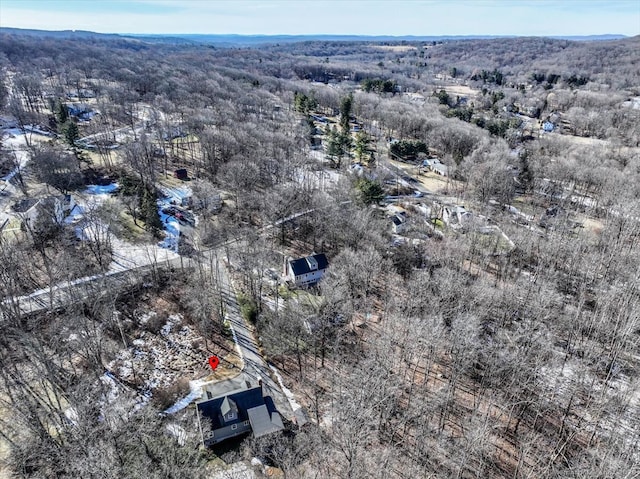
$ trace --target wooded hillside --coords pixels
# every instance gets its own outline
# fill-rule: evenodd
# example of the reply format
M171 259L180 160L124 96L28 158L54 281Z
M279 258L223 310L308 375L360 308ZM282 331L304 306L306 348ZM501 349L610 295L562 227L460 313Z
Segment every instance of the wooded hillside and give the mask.
M126 39L28 37L16 33L0 35L0 322L0 424L1 454L7 477L40 478L205 477L221 464L257 458L289 478L636 478L640 468L640 38L592 42L529 38L432 42L302 42L240 48ZM259 354L279 372L306 420L284 414L286 431L260 438L249 437L224 448L204 449L193 405L171 414L166 411L189 392L189 380L222 380L206 368L209 355L223 357L225 379L242 370L225 304L236 304L259 342ZM281 274L288 260L324 252L330 265L318 284L303 288Z

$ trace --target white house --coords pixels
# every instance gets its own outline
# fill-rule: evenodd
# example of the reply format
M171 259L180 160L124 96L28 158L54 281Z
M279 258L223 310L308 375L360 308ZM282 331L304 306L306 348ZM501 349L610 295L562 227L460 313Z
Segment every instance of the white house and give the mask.
M462 206L456 205L457 206L445 205L442 212L442 218L443 222L453 228L458 228L466 225L470 223L473 218L473 214Z
M70 215L76 206L76 203L71 195L60 195L58 196L53 196L37 199L31 198L20 201L13 206L13 209L23 221L27 227L33 228L39 215L45 215L53 223L62 224L65 218Z
M394 233L399 234L403 232L406 228L405 222L406 218L404 214L397 214L392 217L392 228Z
M317 283L323 276L328 266L328 261L325 254L315 254L304 258L288 260L286 267L286 280L293 282L297 286L308 286Z
M421 166L442 176L449 176L449 171L448 166L443 164L439 159L435 158L427 159L422 161Z

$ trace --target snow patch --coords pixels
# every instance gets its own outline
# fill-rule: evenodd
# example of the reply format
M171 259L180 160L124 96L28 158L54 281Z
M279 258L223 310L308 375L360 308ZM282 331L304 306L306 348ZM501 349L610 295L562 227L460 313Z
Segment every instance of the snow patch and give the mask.
M114 182L106 185L88 185L86 189L85 188L85 193L93 195L108 195L114 193L119 187L118 182Z
M183 447L186 442L187 438L187 434L186 430L177 424L172 423L166 425L166 429L169 433L171 435L175 437L179 445Z
M140 324L144 324L148 323L149 319L153 318L154 317L158 314L154 311L150 311L142 314L138 319L140 323Z
M77 411L73 408L71 407L67 409L64 412L65 417L74 425L76 425L79 417Z
M165 337L169 336L173 329L173 327L180 324L182 320L180 316L178 315L170 315L167 321L163 327L161 329L160 334Z
M299 411L302 411L302 406L296 401L294 396L291 390L290 390L284 386L282 377L278 370L274 366L269 364L270 369L272 370L277 379L279 384L289 403L294 413L294 414Z
M186 199L193 195L190 188L160 188L163 197L157 200L158 211L160 219L164 226L165 236L164 240L157 244L161 247L177 253L178 251L179 238L181 234L179 220L173 216L165 213L162 210L174 205L183 205Z
M179 400L170 407L163 412L166 414L174 414L179 411L186 408L190 404L195 401L201 398L202 394L202 387L206 382L203 380L195 380L189 382L190 389L190 393L185 397Z
M218 469L212 472L209 477L212 479L227 479L231 478L236 479L256 479L256 476L253 470L245 463L241 462L237 462L226 467Z

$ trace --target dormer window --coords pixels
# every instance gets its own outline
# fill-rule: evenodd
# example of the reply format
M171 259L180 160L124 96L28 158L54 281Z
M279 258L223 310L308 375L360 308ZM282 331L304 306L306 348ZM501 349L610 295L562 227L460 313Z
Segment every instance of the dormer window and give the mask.
M221 405L221 410L222 416L225 422L232 421L238 417L238 409L236 403L231 399L226 397Z
M314 271L318 269L318 264L316 260L313 256L308 256L310 257L305 258L308 265L308 267L310 271Z

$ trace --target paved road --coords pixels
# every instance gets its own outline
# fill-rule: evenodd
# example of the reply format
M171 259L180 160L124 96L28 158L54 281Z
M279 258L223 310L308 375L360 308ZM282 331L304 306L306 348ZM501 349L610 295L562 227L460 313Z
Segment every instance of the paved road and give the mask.
M183 262L182 258L175 258L166 260L161 260L154 263L82 278L38 290L23 296L6 299L2 301L3 308L0 309L0 320L3 320L3 309L13 311L25 315L55 310L71 304L77 304L89 298L94 298L107 295L112 296L114 292L121 291L139 284L141 276L152 273L154 269L173 268L181 267Z

